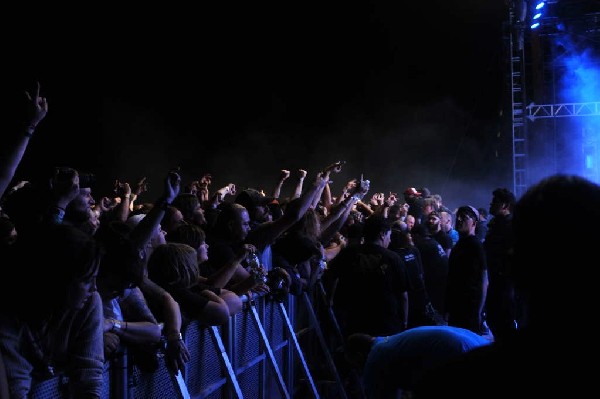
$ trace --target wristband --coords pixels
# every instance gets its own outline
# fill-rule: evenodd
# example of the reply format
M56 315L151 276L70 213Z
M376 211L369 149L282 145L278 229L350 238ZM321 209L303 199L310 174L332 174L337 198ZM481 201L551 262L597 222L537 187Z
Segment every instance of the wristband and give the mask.
M183 339L182 334L179 332L175 332L167 335L167 341L182 341Z

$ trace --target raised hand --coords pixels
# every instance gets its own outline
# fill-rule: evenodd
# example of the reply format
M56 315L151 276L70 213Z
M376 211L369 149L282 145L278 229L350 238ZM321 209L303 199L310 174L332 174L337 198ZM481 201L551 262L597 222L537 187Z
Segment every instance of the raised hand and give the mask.
M382 193L374 193L371 199L370 204L377 206L379 205L383 205L385 198L384 194Z
M236 192L236 187L234 183L229 183L229 184L223 187L215 192L217 193L219 198L218 199L219 202L223 201L226 195L228 195L235 196Z
M212 180L212 175L209 173L205 173L200 180L200 185L203 185L208 186L211 184Z
M342 166L347 162L343 161L338 161L326 167L323 171L324 174L332 172L337 173L341 172L342 168Z
M361 178L359 184L357 188L357 194L358 194L362 197L369 191L370 187L370 180L365 180L364 181L363 176L361 173Z
M353 179L349 181L348 181L344 188L344 191L347 192L351 193L355 190L358 185L358 181L357 179Z
M288 170L282 169L280 172L280 181L283 181L290 177L290 171Z
M181 179L180 175L176 172L170 171L167 176L165 180L164 192L164 196L168 204L172 203L175 198L178 194L179 196Z
M109 211L120 203L121 199L118 197L114 198L110 198L105 196L101 198L101 199L98 203L98 207L100 208L101 212L105 212Z
M40 122L44 119L48 111L48 103L46 98L40 96L40 83L36 81L36 89L33 95L26 91L25 90L25 95L28 101L27 110L27 120L25 121L26 127L31 129L35 129Z
M130 186L129 183L125 182L123 183L118 180L115 181L115 186L114 190L117 196L119 197L123 197L129 195L131 195L132 191Z
M228 184L229 190L229 194L233 196L237 195L236 194L236 187L234 183L230 183Z

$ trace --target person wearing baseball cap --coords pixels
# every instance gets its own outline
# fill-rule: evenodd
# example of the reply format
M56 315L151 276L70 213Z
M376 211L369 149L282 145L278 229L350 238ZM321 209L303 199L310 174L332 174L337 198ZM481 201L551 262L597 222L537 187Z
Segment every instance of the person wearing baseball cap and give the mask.
M484 319L484 306L487 294L488 280L487 262L482 242L475 236L475 231L479 218L479 213L475 207L468 205L458 207L456 215L456 228L459 233L459 240L450 253L448 279L446 295L446 309L448 325L465 328L481 335L490 334Z
M234 202L245 207L249 214L251 221L260 223L268 220L269 209L268 205L274 202L274 198L266 196L258 190L252 188L248 188L239 193L235 198Z

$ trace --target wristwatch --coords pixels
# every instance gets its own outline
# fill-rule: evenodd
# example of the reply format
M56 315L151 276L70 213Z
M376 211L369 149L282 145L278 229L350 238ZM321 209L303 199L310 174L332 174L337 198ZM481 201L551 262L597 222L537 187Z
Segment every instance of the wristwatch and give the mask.
M112 319L112 326L111 330L112 332L116 332L122 330L122 322L118 320L114 319Z

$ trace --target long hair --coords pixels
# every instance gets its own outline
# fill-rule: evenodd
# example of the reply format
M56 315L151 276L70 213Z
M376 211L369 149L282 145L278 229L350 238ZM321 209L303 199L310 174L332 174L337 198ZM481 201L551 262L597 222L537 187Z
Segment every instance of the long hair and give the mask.
M177 288L189 288L197 283L200 274L197 259L197 254L195 249L186 244L170 242L156 247L149 259L148 264L148 277L156 283L166 289L170 287Z
M168 242L174 242L186 244L190 246L195 249L199 248L202 243L206 241L206 235L202 228L196 225L190 224L184 224L177 227L173 232L169 233L166 237Z

